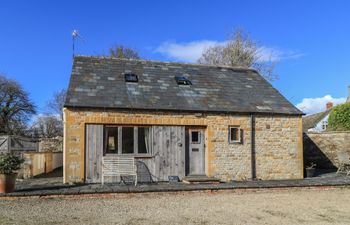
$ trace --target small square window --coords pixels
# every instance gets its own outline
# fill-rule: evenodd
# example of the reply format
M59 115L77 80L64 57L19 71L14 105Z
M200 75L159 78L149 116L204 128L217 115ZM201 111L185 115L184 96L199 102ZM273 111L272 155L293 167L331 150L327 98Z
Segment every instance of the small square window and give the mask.
M191 131L191 143L196 144L200 144L200 132L198 131Z
M124 75L125 77L125 81L128 82L138 82L138 76L136 74L128 73Z
M229 127L229 143L241 143L241 131L240 127Z

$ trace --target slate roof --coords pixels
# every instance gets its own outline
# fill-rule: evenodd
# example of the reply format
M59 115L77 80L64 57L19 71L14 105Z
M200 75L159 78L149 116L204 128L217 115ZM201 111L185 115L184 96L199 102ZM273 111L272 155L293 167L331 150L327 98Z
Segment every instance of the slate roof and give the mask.
M331 109L328 109L328 110L318 113L310 115L303 117L303 131L306 132L309 130L307 129L313 128L324 118L330 113Z
M261 76L255 70L249 69L227 67L153 61L120 59L108 57L76 56L74 60L70 82L64 107L90 107L124 109L167 110L188 111L259 113L271 113L297 115L303 114L287 100ZM193 83L189 86L179 86L174 79L175 76L185 76ZM124 79L124 73L133 73L138 75L139 83L127 83Z

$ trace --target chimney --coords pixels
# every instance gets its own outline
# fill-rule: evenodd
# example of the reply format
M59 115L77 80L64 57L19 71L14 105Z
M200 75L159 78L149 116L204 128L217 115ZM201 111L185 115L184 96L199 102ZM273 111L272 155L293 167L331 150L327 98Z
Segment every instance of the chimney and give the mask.
M326 108L327 110L332 108L333 107L333 103L332 102L328 102L326 105Z

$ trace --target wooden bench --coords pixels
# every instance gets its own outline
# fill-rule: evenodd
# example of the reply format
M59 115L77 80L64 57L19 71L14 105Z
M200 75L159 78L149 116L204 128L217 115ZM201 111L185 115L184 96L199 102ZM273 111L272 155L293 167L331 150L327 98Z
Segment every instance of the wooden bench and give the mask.
M135 176L135 187L137 184L137 168L134 157L120 156L104 156L106 157L102 157L102 175L101 180L102 178L102 184L104 184L104 177L109 176L119 176L121 179L121 176Z

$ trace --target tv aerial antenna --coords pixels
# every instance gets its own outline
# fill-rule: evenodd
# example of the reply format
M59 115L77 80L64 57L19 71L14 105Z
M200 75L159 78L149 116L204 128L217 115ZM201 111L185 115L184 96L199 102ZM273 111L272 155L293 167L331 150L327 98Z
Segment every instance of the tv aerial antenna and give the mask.
M75 44L77 39L79 39L83 41L84 43L84 40L82 36L80 34L78 30L74 29L72 33L72 45L73 59L75 55Z

